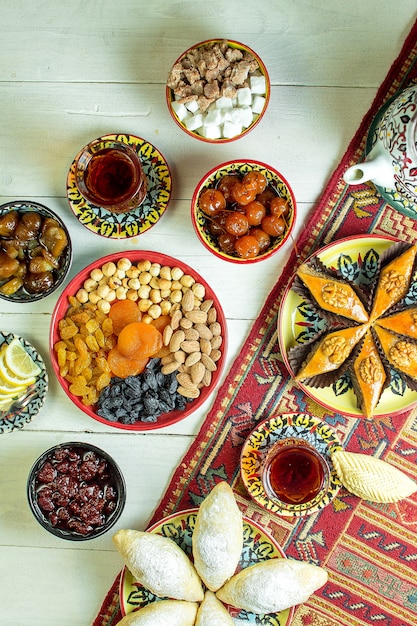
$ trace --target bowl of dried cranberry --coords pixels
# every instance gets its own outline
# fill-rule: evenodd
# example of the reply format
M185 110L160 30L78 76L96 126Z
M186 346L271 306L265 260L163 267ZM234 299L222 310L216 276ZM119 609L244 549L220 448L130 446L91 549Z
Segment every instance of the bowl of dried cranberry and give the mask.
M30 471L27 483L27 495L30 508L35 518L43 528L59 538L74 541L81 541L95 538L107 532L118 520L124 508L126 497L126 488L124 478L119 467L108 453L90 443L76 442L69 442L56 445L45 451L35 462Z
M224 163L212 169L200 181L194 191L191 206L191 217L196 234L203 245L216 256L230 262L243 264L257 262L268 258L282 248L293 230L296 218L296 201L290 185L280 172L269 165L253 160L237 160Z
M226 143L240 138L252 130L261 120L267 108L270 97L270 79L266 68L259 55L246 45L233 40L211 39L199 43L189 48L175 61L168 74L166 89L166 99L169 111L176 124L190 136L209 143Z

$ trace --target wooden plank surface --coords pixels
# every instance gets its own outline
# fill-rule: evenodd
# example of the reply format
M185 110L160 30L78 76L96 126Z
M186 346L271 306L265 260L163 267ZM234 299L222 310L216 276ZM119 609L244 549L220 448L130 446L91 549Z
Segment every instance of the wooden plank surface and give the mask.
M300 232L310 211L319 198L416 18L415 1L343 0L259 0L251 4L237 0L205 2L195 1L93 0L86 1L1 0L0 11L0 202L26 198L46 204L66 221L73 240L74 256L70 278L93 260L112 252L139 249L163 252L184 261L196 269L215 289L227 317L229 335L228 370L288 257L292 242L268 261L243 268L214 259L197 241L189 217L191 196L199 179L213 166L233 158L255 158L274 165L291 182L299 206L295 235ZM22 335L37 347L47 364L51 387L40 414L21 431L3 435L0 444L0 597L2 626L84 626L91 623L122 563L112 547L111 532L94 541L78 543L63 542L49 535L34 520L26 503L26 477L33 462L42 451L60 441L86 440L107 450L120 463L127 482L128 500L117 527L144 528L211 405L212 398L192 416L168 428L143 434L124 433L91 420L70 402L55 379L49 360L48 331L56 296L52 296L32 306L0 302L0 329ZM173 176L173 196L169 209L157 225L141 237L123 241L108 241L87 231L73 216L65 196L65 179L74 154L91 139L107 132L130 132L153 142L167 159ZM207 145L187 137L172 121L165 105L165 80L171 64L187 47L211 37L225 37L246 43L260 54L268 69L272 83L270 106L261 124L243 140L220 146Z

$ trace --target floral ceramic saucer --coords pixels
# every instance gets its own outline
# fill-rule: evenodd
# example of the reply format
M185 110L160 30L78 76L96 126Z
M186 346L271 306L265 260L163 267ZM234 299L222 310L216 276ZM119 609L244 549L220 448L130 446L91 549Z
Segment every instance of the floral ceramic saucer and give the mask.
M375 235L359 235L336 241L318 250L313 256L318 258L327 267L337 269L342 276L364 288L377 279L380 255L399 240L392 237L383 237ZM312 306L292 289L293 279L283 297L278 320L278 337L281 353L288 370L293 377L295 376L288 359L288 352L290 348L307 342L312 339L321 331L326 330L326 322ZM335 383L326 387L313 387L299 381L297 383L304 393L327 409L351 417L364 417L357 404L357 400L349 373L345 372ZM385 415L395 416L410 409L417 404L417 392L402 384L397 375L393 375L390 385L384 390L374 412L374 417L381 417ZM410 305L417 303L417 280L411 283L408 296Z
M139 154L148 185L146 199L137 209L121 214L116 214L92 204L83 198L76 186L74 172L77 155L74 159L70 167L67 178L67 195L70 206L77 219L89 230L104 237L116 239L121 239L135 237L145 232L157 223L167 208L172 194L172 181L169 167L165 159L159 150L149 142L139 137L129 134L109 134L99 139L111 139L123 142L133 147Z
M243 516L243 530L244 542L241 558L238 566L239 570L260 561L276 557L286 557L279 545L262 527L252 520ZM189 557L192 553L192 535L198 510L197 508L175 513L158 522L149 528L149 532L161 534L175 541ZM119 594L122 615L126 615L134 611L141 609L150 603L159 600L156 596L135 581L129 570L125 567L122 573L120 581ZM258 615L231 607L227 607L230 613L238 624L247 624L275 626L290 626L294 611L293 607L280 612L266 615Z
M32 345L23 338L18 337L19 341L36 364L40 368L41 372L36 378L36 382L27 389L31 396L31 400L20 409L18 404L14 405L6 412L0 412L0 434L23 428L25 424L30 422L33 417L39 412L44 403L48 387L48 376L44 362L42 358ZM0 332L0 347L5 343L10 344L13 339L17 337L12 333Z
M241 476L246 488L253 499L262 507L273 513L285 516L298 517L311 514L324 508L335 498L341 487L338 477L330 457L331 453L343 447L333 429L321 420L305 413L290 413L270 417L255 428L249 436L243 446L241 456ZM262 462L271 447L280 440L294 437L303 439L317 450L326 461L330 471L329 483L326 490L308 503L281 506L269 498L263 486L261 479L261 470Z

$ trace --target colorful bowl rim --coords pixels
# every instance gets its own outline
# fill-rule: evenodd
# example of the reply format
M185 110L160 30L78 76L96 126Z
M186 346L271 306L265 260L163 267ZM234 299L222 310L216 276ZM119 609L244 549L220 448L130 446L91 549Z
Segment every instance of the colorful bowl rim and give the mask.
M46 530L55 536L64 540L77 541L84 541L94 539L104 534L113 527L120 517L125 507L126 501L126 482L123 474L119 466L110 454L104 450L94 445L87 442L81 442L72 441L68 442L63 442L52 446L39 455L32 465L28 475L26 493L29 507L38 523ZM49 524L40 510L34 495L35 473L46 458L54 451L66 447L76 447L85 449L87 451L92 451L103 457L111 466L113 472L115 473L118 491L117 507L104 525L89 535L85 536L58 529Z
M39 294L30 294L28 292L26 297L22 298L4 295L0 293L0 298L9 302L23 304L37 302L51 295L63 284L67 277L71 267L73 258L73 251L71 237L68 228L61 217L54 211L45 205L32 200L13 200L0 205L0 215L6 210L14 210L25 212L35 212L38 210L45 213L49 217L55 219L63 229L67 237L68 243L66 251L64 252L65 258L63 267L59 271L59 277L50 289Z
M242 265L259 262L269 258L279 251L285 244L291 235L296 221L297 213L297 206L295 196L292 188L285 177L275 168L261 161L250 159L233 159L225 162L213 168L201 178L194 190L191 202L191 216L193 227L198 238L205 248L220 259L233 263ZM246 259L230 256L210 246L201 232L198 226L196 216L198 196L204 186L213 175L221 170L237 164L248 164L259 168L268 170L278 177L288 190L292 202L293 216L291 224L282 240L276 246L271 248L265 253L254 258Z
M171 105L172 99L172 89L166 85L166 100L169 112L172 118L179 128L191 137L210 144L220 144L229 143L245 136L257 126L263 117L268 107L270 99L271 85L268 71L264 63L260 57L252 48L245 44L231 39L223 38L215 38L205 40L191 46L180 55L176 60L173 65L177 63L188 53L193 49L201 47L205 44L226 41L234 48L242 49L247 51L255 57L259 64L260 69L266 80L266 85L265 104L263 109L256 119L246 129L236 136L229 138L209 139L199 135L192 131L190 131L182 124L173 111Z
M181 260L162 253L145 250L126 250L107 255L92 262L83 269L70 281L57 300L51 318L49 334L49 350L52 367L61 386L68 397L78 408L92 418L106 426L134 432L148 431L166 427L183 420L194 412L210 397L220 380L225 366L228 344L228 334L226 318L220 302L208 282L195 270ZM216 307L217 313L222 329L222 354L219 360L210 386L204 388L200 396L189 403L184 411L175 410L162 415L168 416L163 421L151 422L138 422L132 425L109 421L96 414L91 407L83 405L80 400L69 391L69 384L63 380L59 372L59 368L53 345L58 340L57 329L58 322L65 313L69 305L66 299L69 295L75 295L76 290L80 287L80 283L88 277L91 270L106 263L121 258L127 258L134 262L147 258L153 262L179 267L186 273L191 275L206 288L206 295L213 299Z

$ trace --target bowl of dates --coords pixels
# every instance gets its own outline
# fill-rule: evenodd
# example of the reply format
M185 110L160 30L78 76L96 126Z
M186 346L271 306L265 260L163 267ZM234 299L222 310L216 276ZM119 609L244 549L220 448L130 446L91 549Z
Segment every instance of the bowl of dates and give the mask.
M260 122L268 106L270 95L270 81L266 67L258 55L247 46L233 40L212 39L196 44L184 52L170 69L167 80L166 98L169 111L176 124L190 136L209 143L226 143L244 136Z
M226 162L214 168L200 180L194 192L191 207L191 218L196 233L202 244L217 257L233 263L254 263L268 258L282 248L289 237L295 223L296 215L296 202L292 189L284 177L274 168L259 161L247 160Z
M0 298L16 302L29 303L45 298L55 291L64 281L69 271L72 259L72 246L68 231L62 220L50 209L36 202L15 201L0 205Z
M77 442L69 442L56 445L45 451L35 462L30 471L27 483L27 495L30 508L35 518L43 528L59 538L75 541L82 541L98 537L108 531L118 520L124 508L126 496L125 480L118 466L108 453L89 443Z

